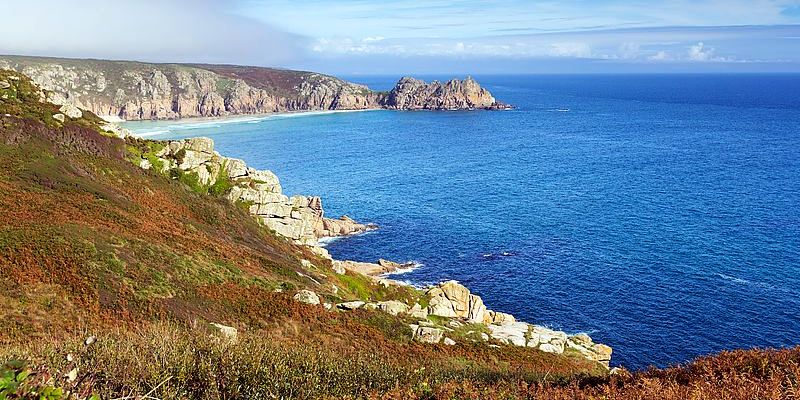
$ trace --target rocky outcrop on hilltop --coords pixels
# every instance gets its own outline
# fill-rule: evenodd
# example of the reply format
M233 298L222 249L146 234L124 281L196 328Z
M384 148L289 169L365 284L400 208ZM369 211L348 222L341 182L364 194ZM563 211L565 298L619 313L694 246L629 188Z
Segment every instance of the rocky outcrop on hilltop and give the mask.
M211 139L199 137L190 139L165 142L161 148L153 150L153 154L143 154L139 162L140 167L147 169L153 168L164 174L193 183L202 187L214 187L232 202L245 204L252 215L276 233L300 244L316 246L319 238L349 235L376 228L370 225L360 224L346 216L336 219L325 218L320 197L295 195L290 197L283 193L278 177L270 171L250 168L241 160L222 156L214 150L214 144Z
M453 110L476 109L504 109L509 107L497 101L487 90L483 88L470 76L463 80L451 80L445 83L435 81L428 83L421 80L409 77L403 77L395 86L384 100L382 104L387 108L403 110Z
M99 116L126 120L170 119L297 111L326 110L399 109L403 110L498 109L505 107L473 79L426 83L412 78L402 78L391 92L375 92L365 86L317 73L254 67L172 64L154 64L118 61L85 60L10 56L0 56L0 69L15 70L31 77L34 82L47 91L47 100L58 105L70 105L91 111Z

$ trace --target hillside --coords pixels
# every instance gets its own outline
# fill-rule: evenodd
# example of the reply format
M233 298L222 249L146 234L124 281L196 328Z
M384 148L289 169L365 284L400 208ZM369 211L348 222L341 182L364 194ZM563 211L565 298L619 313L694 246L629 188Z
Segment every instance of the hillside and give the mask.
M381 108L400 109L461 109L484 108L494 109L507 107L498 102L472 79L461 81L454 80L443 85L437 82L427 85L418 81L412 93L400 84L389 93L375 92L365 86L352 83L327 75L309 72L246 66L190 64L158 64L126 61L92 60L14 56L0 56L0 69L11 69L29 76L40 86L50 92L48 100L56 104L71 104L107 118L130 120L151 119L168 119L315 110L352 110ZM400 103L395 100L409 97L417 99Z
M138 396L169 399L188 398L531 398L578 399L791 398L796 395L800 350L735 352L702 359L684 367L629 374L623 370L611 375L597 353L587 354L591 339L584 335L565 336L530 325L518 346L513 316L487 310L479 298L452 281L424 291L372 278L355 270L366 266L337 261L255 220L251 203L229 196L234 187L251 188L260 196L280 197L276 182L263 181L266 172L246 169L248 178L229 180L210 164L229 165L230 159L196 158L214 152L201 141L169 143L117 137L112 128L90 112L44 102L48 96L23 75L0 70L0 274L0 398L88 398L93 392L103 398ZM200 165L216 180L200 180ZM278 218L276 213L262 214L260 205L254 215Z

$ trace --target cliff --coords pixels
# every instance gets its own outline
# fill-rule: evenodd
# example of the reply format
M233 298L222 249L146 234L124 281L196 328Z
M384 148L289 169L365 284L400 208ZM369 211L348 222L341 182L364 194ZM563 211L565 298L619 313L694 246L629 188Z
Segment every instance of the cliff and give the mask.
M443 83L436 81L429 83L410 77L404 77L394 87L383 101L383 107L402 110L454 110L477 109L505 109L511 107L497 101L487 90L483 88L473 79L469 77L462 81L453 80Z
M58 105L69 104L107 118L111 117L126 120L169 119L296 111L327 110L351 110L385 108L394 109L447 109L502 108L489 93L470 78L464 81L453 80L444 85L437 82L428 85L406 77L389 93L375 92L364 86L319 73L245 66L191 64L158 64L124 61L90 60L14 56L0 56L0 69L14 70L31 77L35 83L47 91L47 100Z

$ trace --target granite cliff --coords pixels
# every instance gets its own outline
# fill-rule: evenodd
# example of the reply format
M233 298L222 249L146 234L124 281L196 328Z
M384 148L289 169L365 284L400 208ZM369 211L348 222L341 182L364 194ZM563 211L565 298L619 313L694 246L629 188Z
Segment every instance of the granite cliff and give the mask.
M47 91L47 100L57 105L70 104L109 119L135 120L150 119L169 119L296 111L328 110L395 109L407 110L424 109L497 109L507 107L498 102L472 79L427 83L411 78L402 78L391 92L375 92L364 86L319 73L258 67L194 64L158 64L123 61L89 60L13 56L0 56L0 69L15 70L31 77L35 83Z

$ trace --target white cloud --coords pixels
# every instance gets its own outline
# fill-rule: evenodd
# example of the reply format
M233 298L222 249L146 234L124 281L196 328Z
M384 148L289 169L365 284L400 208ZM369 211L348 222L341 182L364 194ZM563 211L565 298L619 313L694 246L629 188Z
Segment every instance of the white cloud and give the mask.
M631 42L627 42L622 44L619 48L619 52L620 58L627 59L638 59L641 53L640 48L640 44Z
M672 60L672 56L666 51L660 50L662 51L659 51L655 54L649 57L648 56L648 60L655 61L667 61Z
M702 42L698 42L697 44L690 46L687 54L690 61L705 62L713 61L714 62L718 62L733 61L728 58L715 56L715 48L706 45Z
M259 21L244 16L230 14L229 3L212 0L83 0L76 2L57 0L39 0L35 1L3 1L3 22L0 26L0 53L79 57L109 58L164 62L241 63L263 65L277 65L301 59L307 51L307 39L299 35L291 34Z
M592 56L591 48L587 43L575 42L565 42L563 43L554 43L550 45L548 55L555 57L589 58Z

